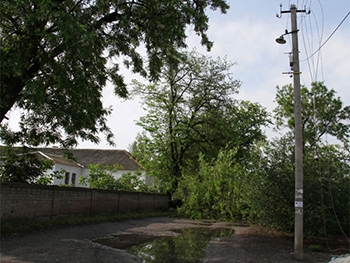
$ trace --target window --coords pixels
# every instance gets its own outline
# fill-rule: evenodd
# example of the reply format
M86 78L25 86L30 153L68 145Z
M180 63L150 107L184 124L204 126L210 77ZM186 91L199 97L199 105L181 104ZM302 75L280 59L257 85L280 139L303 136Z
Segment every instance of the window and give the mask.
M69 180L70 174L69 172L66 172L65 177L65 184L68 185L69 184Z
M72 173L72 176L71 181L72 185L75 185L76 181L76 173Z

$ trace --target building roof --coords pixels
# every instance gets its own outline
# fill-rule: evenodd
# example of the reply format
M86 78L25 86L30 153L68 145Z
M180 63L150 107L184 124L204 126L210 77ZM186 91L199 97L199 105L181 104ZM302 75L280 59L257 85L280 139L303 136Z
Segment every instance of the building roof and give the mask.
M125 150L111 149L72 149L73 156L75 159L76 163L83 165L84 167L88 167L89 164L99 164L102 166L110 166L117 165L121 166L121 170L128 170L133 171L138 170L142 167L131 157L131 154ZM39 151L49 156L49 157L53 156L56 158L62 158L60 159L62 162L62 159L67 161L69 160L63 158L63 150L58 148L35 148L35 150Z
M84 166L76 162L69 160L61 155L56 155L47 153L43 153L40 151L36 152L41 156L45 158L48 158L54 161L54 163L56 163L66 165L74 166L82 168L84 168Z

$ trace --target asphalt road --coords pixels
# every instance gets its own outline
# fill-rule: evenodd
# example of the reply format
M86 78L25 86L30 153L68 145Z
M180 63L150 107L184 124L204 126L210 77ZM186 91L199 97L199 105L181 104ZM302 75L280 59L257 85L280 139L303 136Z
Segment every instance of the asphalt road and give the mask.
M129 254L122 250L110 248L91 241L95 239L123 233L140 233L146 235L160 235L167 236L172 235L174 229L201 227L214 228L230 228L236 230L232 236L212 239L205 248L205 258L202 262L219 263L239 262L250 263L274 262L283 263L300 263L293 257L293 240L289 237L261 235L250 227L235 226L230 223L201 221L160 217L162 218L150 218L89 225L54 229L18 237L9 237L1 238L1 247L0 262L7 263L50 263L54 262L110 263L127 263L144 262L139 258ZM318 253L305 251L305 262L328 262L331 257L331 253Z

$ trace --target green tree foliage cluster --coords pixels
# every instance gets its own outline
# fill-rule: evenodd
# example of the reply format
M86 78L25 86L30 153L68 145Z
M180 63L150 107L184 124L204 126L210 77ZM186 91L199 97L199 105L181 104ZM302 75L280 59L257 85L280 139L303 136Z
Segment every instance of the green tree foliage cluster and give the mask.
M0 57L0 120L2 132L1 137L2 141L8 143L18 142L31 145L60 143L64 147L76 146L78 139L99 142L99 133L105 134L107 140L112 143L113 135L106 122L106 118L111 112L111 108L104 108L101 100L103 88L108 80L114 84L116 94L125 98L128 93L120 69L123 64L133 72L152 79L157 79L164 62L176 64L179 49L186 47L186 29L189 25L201 38L201 44L210 49L212 45L206 34L208 27L208 17L205 12L208 7L225 13L229 7L225 0L170 1L166 0L131 1L119 0L106 1L102 0L32 0L2 0L0 4L0 34L1 38ZM6 124L7 113L15 107L23 110L20 123L20 131L13 133ZM147 66L140 54L140 47L145 47L147 56Z
M143 98L147 115L141 118L138 123L146 132L139 136L132 146L133 155L158 182L160 189L171 193L175 193L180 182L187 173L196 172L198 167L198 159L201 153L204 159L209 160L217 156L222 148L227 147L237 150L237 158L244 162L245 156L253 147L255 142L265 137L260 127L268 123L267 112L259 105L245 101L238 101L233 98L240 86L240 82L233 79L230 70L233 64L224 59L213 59L194 52L183 54L181 62L177 67L166 64L162 72L160 81L150 85L146 85L135 81L133 92Z
M304 86L301 87L302 105L302 116L303 142L304 148L309 147L316 149L318 145L327 134L334 137L341 142L346 150L349 150L350 127L349 123L350 115L350 106L344 106L340 98L336 97L336 93L334 89L329 90L322 82L316 82L311 84L311 88L309 89ZM293 98L294 94L292 85L286 85L281 88L277 87L276 101L278 105L274 111L276 120L277 128L278 129L286 127L293 131L294 127L294 109Z
M326 144L319 147L318 154L318 160L315 160L314 152L306 150L303 161L304 169L304 231L307 235L320 236L324 236L329 233L334 234L339 234L343 231L349 232L350 182L350 174L349 155L340 147L336 145L328 145ZM272 227L279 230L292 231L294 226L294 159L293 136L285 136L277 141L277 139L265 145L264 150L264 156L260 161L260 165L254 172L249 174L250 180L248 192L255 193L249 200L251 210L249 216L251 221L258 222L262 225Z
M6 182L36 183L41 184L51 184L54 178L60 176L58 173L46 174L52 168L54 164L52 160L46 159L40 159L38 155L33 150L26 148L22 148L2 147L1 152L2 156L0 158L0 180Z
M102 167L100 164L88 164L89 172L88 176L79 178L79 182L83 185L90 187L88 188L111 190L117 190L136 191L151 192L153 189L142 180L142 172L138 171L125 173L119 178L117 179L112 175L120 169L119 165Z
M350 182L350 172L348 140L350 133L349 127L350 113L350 106L343 106L341 99L335 96L335 90L328 90L323 83L312 83L311 89L302 86L302 109L303 143L304 196L304 224L305 234L314 235L340 234L349 232ZM294 171L295 159L293 127L294 123L293 106L293 88L288 85L277 89L276 101L278 105L275 111L278 127L282 124L290 129L280 138L275 138L261 147L262 152L259 164L249 176L250 180L250 192L255 194L254 198L250 198L251 211L250 216L251 220L256 221L263 225L269 226L281 230L292 231L294 226ZM333 144L328 143L328 138L333 140Z
M219 74L210 73L210 83L218 83L217 88L206 91L207 82L203 82L195 89L196 84L192 85L194 92L187 95L188 89L174 89L176 82L165 78L165 83L147 86L138 84L138 90L143 87L148 115L140 120L140 124L147 132L139 136L133 147L133 152L151 174L162 183L165 190L173 190L174 197L182 200L183 204L179 211L192 218L204 218L234 220L245 220L283 231L294 231L294 167L295 163L293 90L290 84L277 89L275 115L277 131L285 134L267 141L259 128L268 123L268 115L257 105L246 102L237 103L230 96L220 98L220 108L206 102L215 100L199 94L220 93L223 86L216 78ZM306 235L336 235L349 232L350 182L349 148L348 147L350 114L348 106L343 106L341 99L336 97L334 90L328 90L323 83L312 83L311 89L302 86L302 98L304 185L304 226ZM190 111L193 101L205 106L202 111ZM173 154L188 146L188 151L178 155L184 159L172 158ZM206 73L206 64L201 61L199 70ZM170 94L181 95L175 101L165 90L171 90ZM328 143L328 138L336 140L334 144ZM177 178L177 184L169 180ZM219 115L226 111L231 114ZM189 134L199 134L190 138ZM171 169L177 165L179 169ZM183 84L179 87L188 87ZM202 125L190 125L194 123ZM212 138L216 139L209 143Z
M186 174L181 182L180 189L177 193L177 197L181 198L185 203L179 208L179 212L192 218L199 219L206 218L228 220L241 220L242 214L244 207L243 199L241 195L243 191L242 187L244 174L245 169L240 162L236 159L237 155L237 150L224 150L219 153L217 158L211 162L206 161L201 154L199 161L200 170L192 174Z

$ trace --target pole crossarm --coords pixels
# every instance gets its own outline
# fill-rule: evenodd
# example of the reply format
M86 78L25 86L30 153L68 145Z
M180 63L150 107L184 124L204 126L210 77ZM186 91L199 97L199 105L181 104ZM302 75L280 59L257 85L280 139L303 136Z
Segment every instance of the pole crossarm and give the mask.
M291 5L291 9L289 10L283 10L282 12L282 4L280 4L280 11L279 15L278 13L276 13L276 17L281 18L282 16L282 14L289 13L291 13L292 6L294 6L296 10L294 11L297 13L304 13L309 14L312 12L309 10L304 9L300 10L297 10L295 6L296 5Z
M300 12L308 13L311 11L308 11L304 9L305 10L296 10L297 13L302 13ZM285 10L287 11L281 11L282 15L284 13L291 13L291 11L289 10Z

